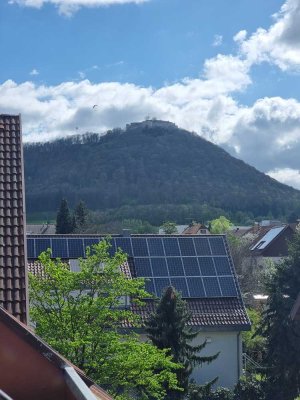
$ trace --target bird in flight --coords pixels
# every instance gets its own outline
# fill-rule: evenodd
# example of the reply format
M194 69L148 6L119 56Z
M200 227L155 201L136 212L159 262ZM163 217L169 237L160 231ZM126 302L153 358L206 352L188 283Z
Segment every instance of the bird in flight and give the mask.
M99 106L96 104L95 105L94 104L92 108L94 109Z

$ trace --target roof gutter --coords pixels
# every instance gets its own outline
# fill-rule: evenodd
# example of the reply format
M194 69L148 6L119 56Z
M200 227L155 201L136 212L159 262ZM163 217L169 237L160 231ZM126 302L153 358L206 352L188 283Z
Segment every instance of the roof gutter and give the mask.
M3 400L14 400L10 397L4 392L0 389L0 399Z
M65 366L64 369L65 381L67 385L75 397L76 400L96 400L96 398L89 388L88 387L76 372L74 368L69 366Z

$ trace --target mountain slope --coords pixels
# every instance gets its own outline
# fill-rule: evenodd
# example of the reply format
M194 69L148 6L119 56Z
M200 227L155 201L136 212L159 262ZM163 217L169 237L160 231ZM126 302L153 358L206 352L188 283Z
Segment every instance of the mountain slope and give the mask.
M165 204L206 204L233 212L242 211L256 215L266 215L270 213L274 216L285 215L300 204L300 192L278 182L239 160L232 157L222 149L200 137L175 127L163 128L143 128L139 126L125 131L115 130L102 137L93 134L64 139L49 143L26 145L24 150L25 160L26 199L28 212L56 210L62 197L66 197L72 205L81 199L85 201L89 208L101 210L128 205L152 205L153 207Z

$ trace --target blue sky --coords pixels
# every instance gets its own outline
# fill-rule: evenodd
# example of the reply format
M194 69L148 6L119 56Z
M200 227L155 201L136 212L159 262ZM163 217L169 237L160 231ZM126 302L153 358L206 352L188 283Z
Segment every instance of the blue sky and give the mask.
M233 154L279 180L300 188L300 74L300 0L226 0L2 0L0 4L0 112L22 113L25 141L46 140L88 131L102 132L148 116L174 121L181 127L194 131L222 146ZM98 103L96 110L91 107Z

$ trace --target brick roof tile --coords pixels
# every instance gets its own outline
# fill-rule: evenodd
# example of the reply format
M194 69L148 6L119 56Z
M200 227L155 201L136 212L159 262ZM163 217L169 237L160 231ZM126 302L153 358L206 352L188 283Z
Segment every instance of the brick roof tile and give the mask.
M24 246L25 239L24 234L24 217L23 167L22 144L20 122L20 116L0 115L0 229L1 233L0 250L0 267L1 275L4 279L0 280L0 305L12 312L14 316L26 322L27 311L26 280L26 266ZM15 295L14 287L22 291L22 296Z

